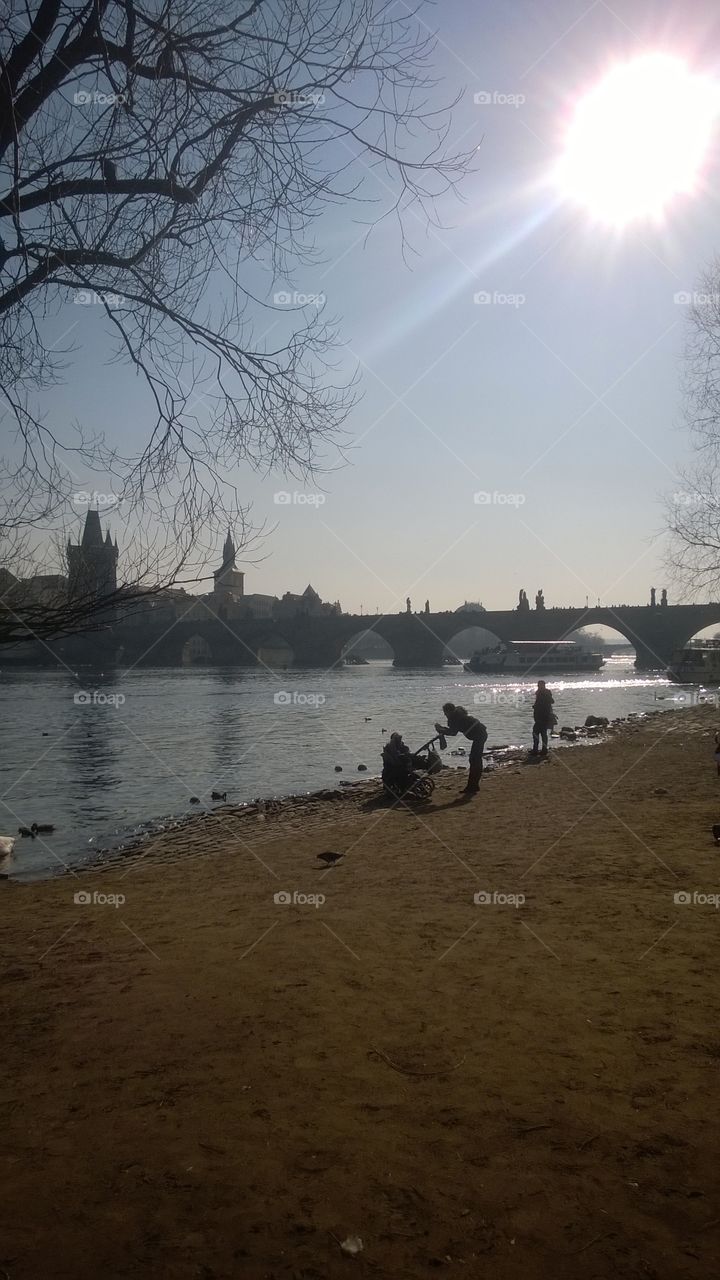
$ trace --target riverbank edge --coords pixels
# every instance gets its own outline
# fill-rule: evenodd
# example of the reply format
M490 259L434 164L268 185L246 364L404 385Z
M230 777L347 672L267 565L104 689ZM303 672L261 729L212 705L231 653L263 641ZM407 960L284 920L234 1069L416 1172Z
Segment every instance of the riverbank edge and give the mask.
M274 822L308 810L320 826L331 815L344 814L378 799L378 808L382 803L378 771L365 777L309 792L297 792L270 798L259 797L240 803L220 804L211 809L148 820L156 825L144 833L123 843L94 850L85 863L23 876L17 846L13 861L4 879L6 883L28 886L115 870L120 866L129 866L140 860L151 862L154 856L153 844L196 831L201 846L209 830L221 822L253 823L270 819ZM486 748L483 788L487 786L493 776L514 769L520 774L523 768L552 763L554 751L574 752L605 746L655 717L680 717L698 706L634 713L608 721L605 725L577 727L575 741L563 740L558 732L552 735L553 745L548 757L532 758L528 746L500 745ZM450 764L443 762L442 771L436 775L436 784L464 771L464 763ZM178 851L178 860L193 856ZM418 811L433 812L431 803Z

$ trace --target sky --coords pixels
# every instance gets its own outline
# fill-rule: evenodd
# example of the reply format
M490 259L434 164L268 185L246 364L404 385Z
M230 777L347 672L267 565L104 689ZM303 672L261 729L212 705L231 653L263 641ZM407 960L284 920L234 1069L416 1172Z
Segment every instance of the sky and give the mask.
M256 521L268 523L261 564L246 564L246 591L279 595L311 585L350 612L397 611L410 595L413 608L452 609L467 599L495 609L513 607L523 587L531 598L542 587L547 604L640 603L669 582L665 564L663 497L680 488L677 470L691 455L682 419L681 375L688 306L675 295L691 293L719 246L717 138L713 139L698 191L670 202L662 219L611 229L553 187L551 177L572 108L609 68L649 51L679 55L697 72L720 84L720 18L713 3L645 3L638 0L509 0L504 4L446 0L424 11L439 40L434 62L440 102L459 96L450 137L459 148L477 148L474 170L462 185L462 200L442 200L443 229L426 228L419 213L406 221L416 255L404 263L396 225L387 219L367 238L363 211L349 204L331 209L314 227L320 263L298 268L292 287L325 297L328 315L340 318L344 366L360 370L362 395L346 423L345 461L310 482L243 469L234 478ZM88 308L75 322L80 361L53 397L54 411L67 422L79 414L115 439L139 438L143 414L131 374L105 363L105 340ZM109 519L122 551L122 519ZM367 170L366 191L379 181Z

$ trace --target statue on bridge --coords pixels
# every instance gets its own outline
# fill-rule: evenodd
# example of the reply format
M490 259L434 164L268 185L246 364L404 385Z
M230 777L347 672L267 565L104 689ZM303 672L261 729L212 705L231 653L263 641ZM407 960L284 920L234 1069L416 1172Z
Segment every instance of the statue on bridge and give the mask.
M537 611L545 611L545 605L543 593L542 589L539 589L536 595L535 600L535 607Z
M524 589L521 589L519 595L519 601L516 609L521 612L529 611L529 601L526 593Z
M667 597L667 589L663 588L661 593L661 597L660 606L663 607L667 607L668 602Z
M652 586L650 593L650 607L655 609L656 605L656 589Z
M411 600L409 596L406 599L406 612L408 615L411 614Z
M425 604L424 609L424 613L429 616L430 610L429 599L428 601L427 598Z

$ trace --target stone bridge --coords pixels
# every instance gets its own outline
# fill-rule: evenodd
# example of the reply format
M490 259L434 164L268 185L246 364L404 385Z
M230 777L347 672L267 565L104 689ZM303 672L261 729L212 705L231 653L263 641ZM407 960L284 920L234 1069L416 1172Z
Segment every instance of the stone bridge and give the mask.
M675 652L703 628L720 623L720 603L686 605L625 605L584 608L547 608L543 610L474 611L370 616L346 615L316 618L298 617L280 620L259 619L225 621L211 617L197 621L155 619L116 626L102 637L84 638L112 659L125 665L162 666L198 661L219 665L331 667L341 664L344 647L361 634L372 629L391 646L397 667L439 667L457 635L470 627L481 627L503 640L562 640L581 627L608 626L621 633L636 650L636 665L641 669L665 668Z

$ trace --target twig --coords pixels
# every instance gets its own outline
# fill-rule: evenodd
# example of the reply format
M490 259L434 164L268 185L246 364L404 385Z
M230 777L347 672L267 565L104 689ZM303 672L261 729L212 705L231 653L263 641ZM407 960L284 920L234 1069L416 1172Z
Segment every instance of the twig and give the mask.
M601 1134L595 1134L585 1140L579 1145L578 1149L582 1151L589 1147L591 1143L595 1141Z
M465 1062L465 1055L454 1065L445 1069L437 1071L417 1071L405 1068L395 1063L382 1051L371 1046L369 1052L374 1053L382 1059L393 1069L405 1075L420 1077L434 1077L444 1075L456 1070Z
M576 1256L584 1252L596 1243L607 1237L611 1233L607 1232L598 1235L592 1239L573 1254L568 1256Z
M549 1251L557 1256L568 1257L574 1257L585 1252L595 1244L611 1235L611 1232L606 1232L597 1235L578 1249L567 1252L560 1250L550 1248Z

